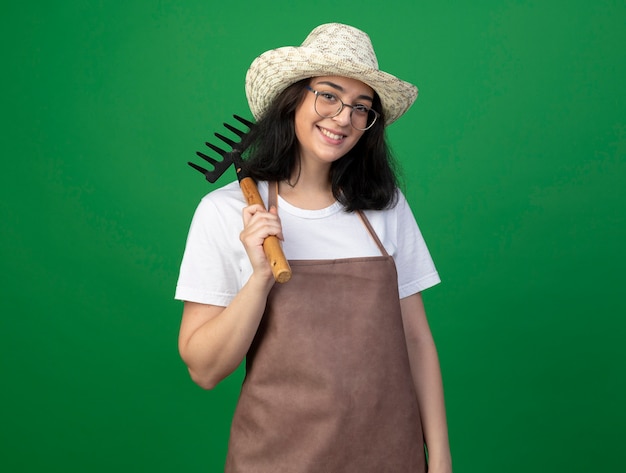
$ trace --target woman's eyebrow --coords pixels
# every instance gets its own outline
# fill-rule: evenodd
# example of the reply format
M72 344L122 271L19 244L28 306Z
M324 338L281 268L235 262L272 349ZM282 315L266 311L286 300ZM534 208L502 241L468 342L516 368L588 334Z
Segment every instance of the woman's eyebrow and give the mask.
M321 85L321 84L330 86L332 88L336 89L336 90L341 92L345 92L344 88L339 85L329 81L321 81L314 85ZM373 102L373 97L363 94L356 97L359 99L364 99Z

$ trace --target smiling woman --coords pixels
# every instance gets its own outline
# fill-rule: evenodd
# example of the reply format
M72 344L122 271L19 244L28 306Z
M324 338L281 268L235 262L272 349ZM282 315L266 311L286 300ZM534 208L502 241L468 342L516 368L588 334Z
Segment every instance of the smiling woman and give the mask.
M403 471L422 472L428 472L451 473L451 461L439 363L420 292L440 282L439 277L411 210L397 185L384 130L410 107L417 95L416 87L380 70L369 38L364 32L343 24L325 24L313 30L300 48L281 48L264 53L251 64L246 79L247 100L258 123L243 140L242 147L247 150L246 169L256 181L267 206L246 204L234 182L209 194L200 203L191 226L175 296L185 302L178 347L194 381L206 389L214 388L246 358L246 376L232 424L226 467L226 472L359 472ZM294 273L285 284L276 284L262 246L268 236L278 236Z

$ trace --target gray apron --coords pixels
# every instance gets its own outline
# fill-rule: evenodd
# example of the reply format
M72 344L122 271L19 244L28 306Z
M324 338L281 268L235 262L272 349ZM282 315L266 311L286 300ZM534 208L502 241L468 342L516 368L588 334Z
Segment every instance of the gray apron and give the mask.
M402 322L395 264L386 251L364 214L360 214L369 232L380 248L382 256L326 260L290 260L293 274L290 282L275 285L269 295L266 310L246 360L246 374L232 424L225 472L230 473L419 473L426 471L423 436L419 411L410 370ZM276 205L276 184L270 186L270 205Z

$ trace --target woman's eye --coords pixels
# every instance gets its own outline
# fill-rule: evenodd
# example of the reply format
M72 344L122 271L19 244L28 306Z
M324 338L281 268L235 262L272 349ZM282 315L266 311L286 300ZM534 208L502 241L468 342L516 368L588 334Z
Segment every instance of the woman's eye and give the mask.
M361 104L357 104L353 106L353 110L358 113L361 113L366 114L369 112L369 108L366 106Z
M323 92L321 92L320 95L321 97L330 102L336 101L337 99L337 98L334 94Z

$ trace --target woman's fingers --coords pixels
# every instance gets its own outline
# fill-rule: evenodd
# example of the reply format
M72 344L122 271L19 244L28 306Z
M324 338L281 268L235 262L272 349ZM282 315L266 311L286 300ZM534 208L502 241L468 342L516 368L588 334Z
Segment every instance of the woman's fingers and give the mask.
M240 239L242 242L254 269L264 270L265 271L269 269L269 265L263 249L263 242L269 235L276 235L281 241L283 237L281 224L275 207L267 211L263 206L255 204L244 208L243 213L244 227L240 235Z
M267 236L274 235L283 240L282 227L275 207L267 211L263 206L255 204L247 207L243 211L244 229L241 234L249 237L253 235L264 240Z

